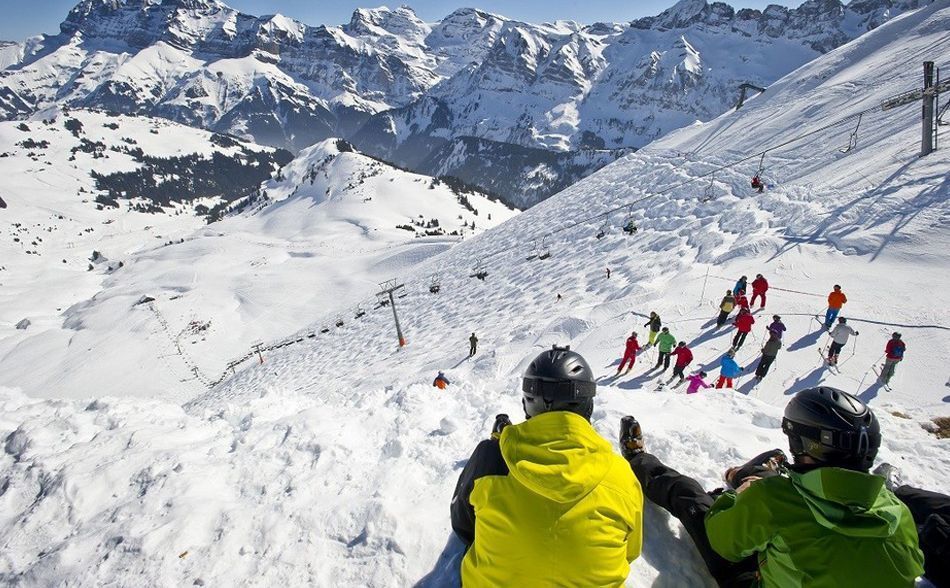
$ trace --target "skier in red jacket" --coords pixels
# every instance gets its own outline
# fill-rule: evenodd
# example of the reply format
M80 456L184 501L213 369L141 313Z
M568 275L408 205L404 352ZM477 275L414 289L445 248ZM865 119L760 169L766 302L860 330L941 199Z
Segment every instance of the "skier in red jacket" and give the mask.
M906 348L906 344L903 342L901 333L895 332L892 337L888 342L885 349L885 360L880 377L881 382L887 387L890 381L893 376L896 369L896 365L903 359Z
M747 308L743 308L734 321L734 325L736 326L737 332L733 340L732 347L735 350L740 349L743 344L755 321L754 317Z
M752 292L751 305L755 305L757 298L761 297L761 302L760 309L764 309L766 302L766 293L769 287L769 284L762 274L757 274L756 278L752 283Z
M635 361L637 352L640 350L636 332L634 332L626 339L625 351L621 362L616 373L619 375L629 361L628 373L633 368Z
M678 344L676 349L671 352L670 356L676 358L674 369L670 381L671 382L678 377L680 384L685 380L684 369L690 364L693 359L693 354L684 341L678 342Z
M744 290L741 290L736 297L736 305L741 309L750 310L750 304L748 299Z

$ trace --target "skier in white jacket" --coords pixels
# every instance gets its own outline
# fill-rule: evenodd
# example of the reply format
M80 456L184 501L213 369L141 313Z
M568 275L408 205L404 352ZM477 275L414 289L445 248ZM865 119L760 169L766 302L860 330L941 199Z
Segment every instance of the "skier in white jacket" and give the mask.
M847 319L843 317L838 317L838 323L830 333L832 341L829 348L827 360L830 365L837 365L838 355L847 343L851 335L859 336L859 332L855 330L847 324Z

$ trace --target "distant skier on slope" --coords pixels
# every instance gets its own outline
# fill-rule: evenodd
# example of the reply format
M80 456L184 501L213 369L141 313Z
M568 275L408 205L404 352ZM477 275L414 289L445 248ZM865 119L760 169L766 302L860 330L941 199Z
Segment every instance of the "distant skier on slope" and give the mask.
M770 336L781 340L784 333L787 329L779 315L772 315L773 322L768 325L767 330Z
M649 327L649 336L648 343L650 346L654 345L662 327L661 317L655 312L651 312L649 320L642 326Z
M847 298L843 292L840 285L834 285L833 290L828 296L828 308L826 312L824 325L826 330L830 329L844 304L847 303Z
M661 332L657 339L658 358L654 369L664 366L660 373L664 372L669 368L670 362L670 356L677 339L670 333L668 327L662 327Z
M720 313L717 319L717 326L721 327L726 321L729 315L735 307L736 301L733 293L731 290L727 290L725 295L722 300L720 306Z
M522 378L524 422L512 425L505 415L498 415L491 438L479 443L459 476L450 507L453 532L469 547L461 562L461 584L467 587L490 586L622 586L629 574L629 564L640 555L642 542L643 495L638 482L627 464L590 424L596 390L593 372L583 357L567 348L556 347L537 356L529 365Z
M762 274L757 274L756 278L752 283L752 297L750 303L753 307L755 304L757 299L761 298L760 309L764 309L766 304L766 292L768 291L769 287L768 281L764 278Z
M720 375L715 386L718 390L724 387L733 388L733 380L742 374L742 369L735 360L735 351L730 349L721 361Z
M696 393L701 389L709 388L712 386L703 380L708 374L704 371L700 371L687 377L686 380L688 382L686 394L692 394Z
M611 275L611 270L609 266L607 267L606 268L606 278L609 279L610 279Z
M754 317L748 309L742 308L734 321L734 324L737 331L732 342L732 348L735 350L739 350L744 343L755 322Z
M828 352L827 360L830 365L837 365L838 357L840 352L847 343L851 335L858 336L859 332L855 330L847 324L847 319L844 317L838 317L838 323L830 333L831 341Z
M770 336L763 346L761 351L762 355L756 367L755 376L759 381L766 376L771 366L777 358L777 355L782 346L782 340L774 336Z
M880 377L881 382L887 387L895 372L897 364L903 359L906 349L906 345L902 339L902 335L897 332L893 332L891 340L888 341L885 350L885 360Z
M438 388L441 390L445 390L450 383L442 371L439 371L436 377L433 382L433 386Z
M731 292L736 296L738 296L740 292L744 292L748 291L747 282L747 278L744 274L736 283Z
M627 373L634 367L637 352L640 350L636 332L634 332L626 339L625 349L622 360L617 370L617 374L619 375L629 361L629 367L627 367Z
M679 384L683 382L685 378L684 370L693 361L693 355L691 351L686 345L685 341L678 342L678 344L676 349L672 351L670 355L677 358L676 359L670 382L677 377L679 378Z
M776 449L758 455L742 466L727 469L724 478L729 488L707 493L697 481L679 473L646 451L640 424L630 415L621 420L620 451L629 462L649 500L678 519L688 532L711 574L722 588L829 586L861 586L879 588L913 588L917 576L924 572L924 555L918 545L918 535L912 512L885 486L883 478L868 473L881 443L880 429L872 410L857 398L834 388L821 387L798 391L786 407L782 425L794 460L790 465L783 451Z
M470 350L469 357L473 357L476 354L477 350L478 339L474 331L469 338L470 344Z

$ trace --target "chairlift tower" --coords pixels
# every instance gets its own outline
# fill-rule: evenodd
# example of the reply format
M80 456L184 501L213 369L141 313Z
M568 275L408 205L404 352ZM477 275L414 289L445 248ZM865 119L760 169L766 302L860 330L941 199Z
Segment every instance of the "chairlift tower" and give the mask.
M393 312L394 320L400 349L407 344L402 332L395 303L394 292L404 288L404 284L397 284L397 279L391 279L380 284L380 291L378 294L381 298L386 295Z

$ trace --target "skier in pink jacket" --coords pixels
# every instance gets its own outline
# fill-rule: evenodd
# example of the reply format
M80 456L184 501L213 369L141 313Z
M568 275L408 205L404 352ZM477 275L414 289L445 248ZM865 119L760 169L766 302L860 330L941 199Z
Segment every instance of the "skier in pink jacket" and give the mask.
M687 377L686 380L688 381L687 394L693 394L698 392L702 388L710 388L711 385L705 382L703 378L707 376L706 372L701 371Z

